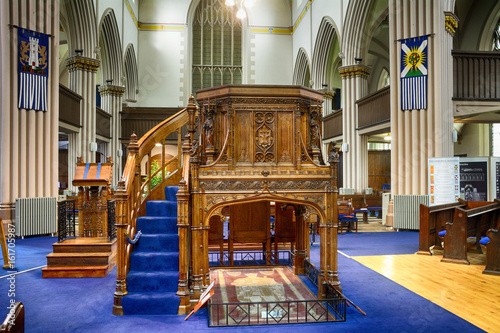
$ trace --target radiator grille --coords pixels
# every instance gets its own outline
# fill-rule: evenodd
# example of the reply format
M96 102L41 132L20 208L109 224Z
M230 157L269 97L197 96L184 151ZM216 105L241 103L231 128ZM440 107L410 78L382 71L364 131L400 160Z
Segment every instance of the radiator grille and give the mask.
M428 195L394 195L394 228L399 229L419 230L420 223L419 214L419 207L420 203L428 205Z
M17 198L15 205L15 222L16 230L15 235L23 237L37 235L52 234L57 232L57 212L56 197L45 197L43 198Z

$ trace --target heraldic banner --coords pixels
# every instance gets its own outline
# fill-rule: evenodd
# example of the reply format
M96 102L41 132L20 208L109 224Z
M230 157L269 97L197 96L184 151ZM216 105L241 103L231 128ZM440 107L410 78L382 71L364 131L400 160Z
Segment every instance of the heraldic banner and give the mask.
M427 107L427 79L428 69L427 60L428 56L427 54L428 36L421 36L402 40L401 43L401 110L426 109Z
M39 110L43 111L47 111L47 86L48 76L49 36L45 34L40 33L21 28L18 28L19 44L19 80L19 96L18 105L19 109Z

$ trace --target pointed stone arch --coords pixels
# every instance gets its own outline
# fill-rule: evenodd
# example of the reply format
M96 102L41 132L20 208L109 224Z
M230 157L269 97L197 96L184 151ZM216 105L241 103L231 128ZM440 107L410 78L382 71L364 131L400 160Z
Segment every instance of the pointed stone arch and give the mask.
M311 86L310 82L311 78L311 72L310 67L311 69L309 58L304 48L300 48L297 55L293 77L293 85L302 85L307 87Z
M492 35L494 30L497 26L498 22L500 22L500 3L499 1L491 12L487 20L484 24L484 28L481 32L479 41L478 50L483 51L491 51L492 41Z
M83 50L82 56L91 58L95 58L95 47L97 44L97 39L96 24L94 2L91 0L62 0L60 6L60 11L61 23L67 35L68 41L69 56L75 55L75 50Z
M332 44L336 42L340 44L340 39L337 32L338 30L333 20L329 17L323 17L322 21L321 21L317 36L314 49L312 63L312 78L314 82L313 87L316 89L321 89L323 83L327 83L329 79L328 70L330 69L328 65L333 63L337 55L331 54Z
M99 25L99 41L101 66L102 66L101 72L102 78L101 82L112 79L114 85L121 85L123 65L122 50L119 31L114 11L110 7L104 11L104 12Z
M344 57L344 61L343 66L347 66L356 64L355 58L366 58L370 41L374 31L388 14L388 7L387 3L377 2L372 0L366 1L355 1L349 2L342 38L342 50Z
M136 102L137 98L138 88L138 73L136 57L135 50L133 44L128 44L125 52L124 61L124 69L126 84L125 96L125 100L131 102Z

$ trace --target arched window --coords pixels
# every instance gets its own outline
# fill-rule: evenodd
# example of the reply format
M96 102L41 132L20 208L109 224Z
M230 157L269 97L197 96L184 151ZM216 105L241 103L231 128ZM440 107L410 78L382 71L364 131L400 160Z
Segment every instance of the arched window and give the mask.
M493 32L492 41L492 51L500 51L500 18L499 21L497 23L496 27Z
M193 33L192 86L193 92L200 89L227 84L242 84L242 21L236 17L235 6L229 7L224 4L224 0L201 0L195 12L192 29Z

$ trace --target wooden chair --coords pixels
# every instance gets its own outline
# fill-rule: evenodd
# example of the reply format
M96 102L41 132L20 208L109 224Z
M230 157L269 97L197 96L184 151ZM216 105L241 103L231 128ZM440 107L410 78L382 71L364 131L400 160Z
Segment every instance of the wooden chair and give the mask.
M294 252L294 247L296 239L296 231L297 227L295 218L294 213L295 205L288 206L284 204L277 203L276 207L275 218L274 242L275 264L279 264L278 243L282 243L291 242L291 251Z
M220 216L215 215L210 218L209 223L210 227L209 230L208 245L218 245L220 252L220 265L223 266L224 258L224 241L223 226L223 222Z
M338 214L339 230L342 235L344 228L348 233L351 229L351 223L355 224L354 225L356 234L357 234L358 224L358 220L354 213L354 209L352 205L352 200L344 200L338 201Z

